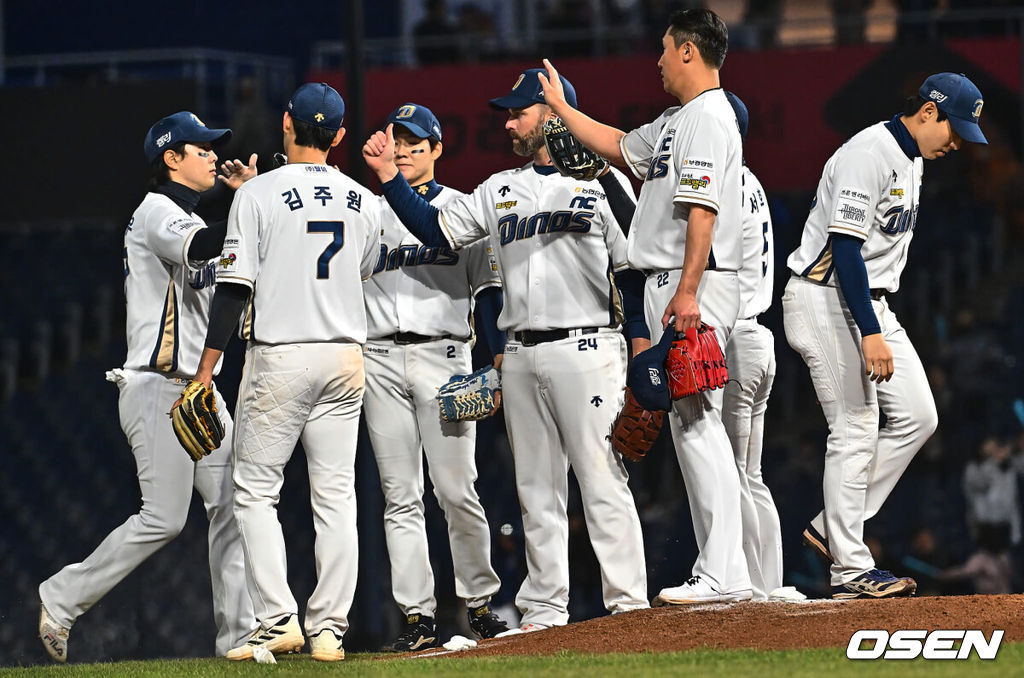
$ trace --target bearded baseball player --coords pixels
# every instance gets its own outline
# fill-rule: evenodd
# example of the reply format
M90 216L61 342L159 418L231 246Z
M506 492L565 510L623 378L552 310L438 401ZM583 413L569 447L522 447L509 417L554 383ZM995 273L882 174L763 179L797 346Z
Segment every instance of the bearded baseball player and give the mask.
M403 631L385 649L391 651L414 651L440 645L434 619L437 607L424 518L423 458L425 454L434 491L446 518L458 596L467 602L470 627L483 639L509 629L489 608L488 602L501 586L490 561L490 530L474 484L477 477L475 458L476 428L474 421L443 422L435 395L454 373L471 373L472 318L487 337L492 356L501 353L503 342L495 325L501 305L500 277L489 243L482 240L457 252L448 246L432 247L421 245L386 207L379 256L373 276L363 284L369 335L364 349L366 388L363 406L385 497L385 531L390 559L393 595L407 621ZM387 121L394 126L395 166L414 191L437 208L464 194L436 183L435 163L443 151L441 125L428 107L408 102L391 113Z
M343 139L344 102L338 92L324 83L306 83L294 91L283 117L284 147L289 163L246 184L236 195L230 211L207 338L196 379L206 385L241 315L241 336L248 341L237 406L234 445L235 512L246 554L246 576L260 626L245 643L227 653L228 660L248 660L259 654L299 651L306 642L297 618L298 606L287 583L285 543L276 510L286 465L300 439L307 458L314 523L317 584L306 605L304 624L315 660L334 661L345 658L342 644L356 582L358 559L354 486L354 460L364 385L362 344L367 339L362 281L371 274L380 254L381 206L372 194L326 163L327 153Z
M776 367L773 332L757 322L758 316L768 310L771 304L775 268L773 228L764 188L744 161L741 179L743 213L742 218L742 264L739 272L740 294L740 312L726 350L730 378L724 389L722 418L732 445L740 480L743 545L755 600L767 600L770 594L782 596L782 546L780 521L773 498L762 477L761 465L765 412L775 375ZM750 116L744 103L733 92L725 92L735 113L741 138L745 139Z
M738 272L742 265L742 145L734 113L719 83L719 72L726 55L728 34L724 22L711 10L695 9L675 12L662 39L663 53L658 62L665 90L679 100L680 105L667 109L658 119L628 133L597 122L567 104L553 67L546 60L547 74L540 77L548 103L581 142L614 164L625 164L644 182L628 237L628 262L631 267L649 272L643 298L652 341L656 343L664 331L680 331L699 326L702 321L715 328L719 344L726 348L741 307ZM669 416L674 444L687 491L699 553L690 578L681 585L663 589L654 602L668 604L749 600L753 593L743 550L740 487L731 444L722 421L722 392L720 388L675 401Z
M612 450L607 437L623 399L627 345L620 328L619 291L634 331L643 332L638 310L641 279L627 272L624 236L614 214L632 206L631 190L620 172L606 173L600 183L579 181L556 173L544 143L543 124L552 114L543 99L535 68L519 75L510 93L490 101L491 107L508 112L506 125L516 154L533 160L525 166L492 175L469 195L456 197L439 208L417 196L394 166L393 126L372 136L362 150L368 164L380 177L387 200L407 228L425 245L458 249L489 237L502 274L505 303L498 324L509 340L495 364L501 367L505 418L513 452L525 534L528 575L515 600L523 615L520 628L509 632L532 631L568 623L568 567L567 472L571 465L579 482L590 538L601 569L605 607L614 613L647 607L646 574L641 528L621 458ZM575 104L573 86L563 80L567 96Z
M67 660L69 631L75 621L140 564L179 534L186 521L194 487L204 500L209 520L209 547L215 621L218 629L215 647L218 656L245 639L255 626L252 604L244 585L243 555L233 511L232 460L225 448L195 464L180 448L166 410L197 367L216 275L215 264L225 236L226 220L207 225L195 212L201 193L212 189L218 181L215 146L229 141L231 130L207 128L195 114L184 110L162 119L149 129L143 149L152 173L148 192L126 227L123 253L128 354L124 366L107 372L107 379L119 387L119 418L136 460L143 508L112 532L83 562L68 565L38 587L42 605L38 632L50 656L61 663ZM221 181L235 189L256 174L254 154L247 166L236 160L223 163ZM222 413L226 439L230 439L232 423L229 413ZM219 371L219 362L211 366L211 377Z
M911 460L937 427L937 414L928 380L916 351L887 302L886 294L898 291L919 209L923 160L939 158L961 147L964 142L987 143L978 123L984 101L978 88L963 74L941 73L930 76L897 116L886 122L879 122L854 135L827 161L798 247L787 260L792 274L782 300L787 341L805 360L829 426L823 486L825 508L804 531L804 540L830 561L834 599L912 595L917 590L914 580L877 569L863 538L863 523L877 513ZM886 425L879 431L879 410L885 414Z

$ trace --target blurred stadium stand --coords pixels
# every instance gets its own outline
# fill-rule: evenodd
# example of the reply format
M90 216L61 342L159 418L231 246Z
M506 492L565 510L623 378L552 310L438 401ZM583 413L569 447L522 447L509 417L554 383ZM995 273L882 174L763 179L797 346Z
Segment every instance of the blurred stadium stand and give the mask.
M144 169L138 150L147 125L169 111L195 106L215 124L229 124L247 87L257 88L246 105L269 108L253 114L274 144L281 102L297 81L297 59L209 49L161 50L7 56L0 106L10 116L31 89L38 101L67 102L53 115L82 114L101 127L96 140L83 133L57 140L7 197L0 218L0 286L5 304L0 320L0 505L5 516L0 543L0 665L37 663L46 657L35 635L39 581L88 554L110 530L139 508L133 458L118 424L116 388L104 381L104 370L122 364L125 351L121 253L123 225L141 194ZM818 168L843 137L875 120L874 108L896 111L900 102L887 95L903 83L865 94L857 69L896 69L914 48L914 69L946 70L948 62L987 78L986 100L1008 102L998 109L989 102L982 124L993 143L926 166L922 206L902 290L890 300L921 353L939 406L940 425L878 517L868 524L881 564L913 575L918 562L940 567L963 561L974 547L964 517L963 469L989 434L1013 441L1020 462L1024 388L1024 218L1020 136L1021 14L1017 8L967 11L951 0L943 3L875 3L864 18L843 19L846 28L863 24L866 46L838 47L836 14L807 15L822 3L779 2L782 14L749 17L745 2L719 3L736 43L735 70L747 48L752 62L792 56L810 61L830 58L856 62L814 100L831 126L813 150L769 146L780 113L775 99L752 97L752 167L772 189L804 155ZM198 500L180 537L132 574L72 629L73 661L210 654L214 637L202 507ZM822 451L826 433L805 366L786 344L777 303L764 319L776 336L778 374L768 413L764 475L778 502L784 533L787 581L812 594L825 591L827 572L799 543L799 533L821 504ZM644 14L673 2L580 2L590 20L583 28L555 34L541 29L557 2L475 3L494 15L490 52L478 51L475 61L514 59L499 80L482 82L462 120L472 130L495 126L493 117L476 121L476 108L526 60L532 66L546 45L572 38L582 46L580 57L600 57L610 68L640 51L647 76L654 69L650 53L664 19ZM644 527L651 592L680 579L695 555L688 511L671 442L665 435L648 460L629 469ZM361 573L346 648L376 649L399 629L399 612L392 601L382 523L382 501L375 464L364 433L357 461ZM494 561L504 584L494 603L509 606L524 574L519 513L503 421L481 423L478 444L479 489L492 528ZM305 600L314 585L311 521L303 455L297 451L288 470L280 507L289 546L289 574L297 599ZM454 598L450 556L441 511L428 491L428 531L435 568L442 635L467 632L462 604ZM769 191L777 239L777 297L786 281L785 257L798 240L814 182ZM571 521L572 619L602 614L599 580L582 519ZM405 68L416 62L412 31L424 12L419 2L382 3L403 13L392 34L367 41L369 65ZM84 211L75 199L39 188L83 148L88 161L75 164L94 199ZM506 167L514 163L504 146L480 148L484 135L466 133L439 168L489 152ZM399 71L397 78L434 88L440 98L460 85L441 67ZM335 42L313 44L308 63L318 76L337 67L344 47ZM242 352L235 342L218 383L233 411ZM369 77L367 98L380 97L382 110L404 94ZM466 2L449 2L449 17L491 32L485 20L466 16ZM6 133L50 144L27 123ZM1001 46L1014 63L981 57L987 45ZM654 108L666 103L655 82L646 83ZM585 78L603 78L586 74L587 58L568 61ZM932 583L935 592L964 592L958 585ZM525 39L506 50L509 26ZM815 52L774 49L816 43ZM366 130L350 130L346 143L357 143ZM103 148L113 130L120 129L114 149ZM1019 543L1015 590L1022 590ZM745 79L728 81L745 98ZM460 45L483 44L463 35ZM582 515L577 496L570 511ZM901 16L895 5L914 6Z

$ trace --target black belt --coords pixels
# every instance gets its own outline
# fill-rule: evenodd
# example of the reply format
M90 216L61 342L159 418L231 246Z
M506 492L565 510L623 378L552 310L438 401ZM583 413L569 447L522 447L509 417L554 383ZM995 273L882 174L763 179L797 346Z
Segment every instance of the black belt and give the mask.
M452 334L446 334L438 336L428 336L410 332L400 332L384 337L384 339L392 341L397 344L416 344L453 338Z
M586 328L571 329L561 329L542 331L522 331L513 333L514 340L520 343L524 346L533 346L538 344L561 340L569 337L574 333L582 335L594 334L599 332L601 328L593 327Z
M870 290L870 295L871 299L876 300L881 300L884 295L886 294L887 290L882 288L875 288Z

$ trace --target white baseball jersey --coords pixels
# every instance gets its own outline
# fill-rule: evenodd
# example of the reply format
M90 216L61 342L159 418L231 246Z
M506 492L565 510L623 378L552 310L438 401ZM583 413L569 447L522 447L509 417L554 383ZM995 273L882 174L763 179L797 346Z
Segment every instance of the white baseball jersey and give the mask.
M710 266L716 270L738 271L742 264L741 241L741 212L734 207L741 204L742 144L734 112L720 87L703 92L684 106L670 107L657 119L626 134L619 143L622 155L635 176L644 182L630 229L628 241L628 259L631 267L642 270L669 270L682 268L684 259L689 205L694 204L709 208L717 213L712 241Z
M817 282L834 286L838 284L834 275L830 234L835 233L853 236L864 241L861 252L865 263L870 289L883 288L891 292L897 292L916 222L923 171L923 158L909 159L883 122L879 122L855 135L835 152L825 165L803 232L799 248L790 255L787 264L793 272Z
M247 285L255 291L240 326L240 337L266 344L346 341L364 343L366 338L366 320L361 281L370 275L378 259L382 212L381 204L373 194L342 173L325 165L294 163L247 181L237 192L230 211L224 247L218 273L220 280Z
M489 242L481 241L455 252L449 246L429 247L421 244L402 224L381 197L383 212L383 225L378 259L372 275L364 284L369 339L386 337L402 331L429 336L449 335L466 340L471 334L470 319L474 296L480 289L501 284L496 260ZM438 208L465 194L450 188L442 187L430 202Z
M626 240L597 181L583 182L556 174L541 174L532 162L522 167L493 174L468 195L454 198L440 210L440 226L454 249L490 236L504 284L504 306L497 323L500 329L514 331L616 326L622 321L619 300L611 272L626 268ZM632 189L623 174L613 169L614 175L632 196Z
M739 273L740 292L741 296L740 318L753 318L766 311L771 304L773 290L774 268L774 240L772 223L768 205L762 185L754 174L745 165L742 170L743 210L742 225L742 266Z
M151 192L147 194L133 215L126 229L123 252L125 277L126 321L128 352L124 368L151 370L186 376L195 375L204 344L216 273L216 260L192 261L188 259L188 249L194 235L207 225L199 216L186 212L166 195ZM219 361L213 373L219 373Z

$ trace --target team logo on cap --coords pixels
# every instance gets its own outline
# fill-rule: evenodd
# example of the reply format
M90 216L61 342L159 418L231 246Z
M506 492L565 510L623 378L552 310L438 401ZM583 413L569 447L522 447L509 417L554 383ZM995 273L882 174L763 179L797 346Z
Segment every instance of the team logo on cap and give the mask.
M413 105L405 105L400 108L396 114L396 119L404 119L412 117L417 107Z
M934 89L932 89L929 94L929 98L930 98L940 103L945 102L949 97Z
M972 116L976 119L980 118L981 112L982 112L983 104L984 103L982 99L978 99L975 103L975 107L972 112Z
M522 82L525 76L525 72L524 74L520 74L518 78L513 86L513 90L517 89Z
M319 112L314 115L314 119L318 122L322 122L325 118L324 114L323 114Z
M205 124L194 114L190 114L190 116L194 123L198 125L199 126L205 127Z
M171 138L171 134L172 133L168 132L156 139L155 143L158 148L162 147L166 144L170 142Z

